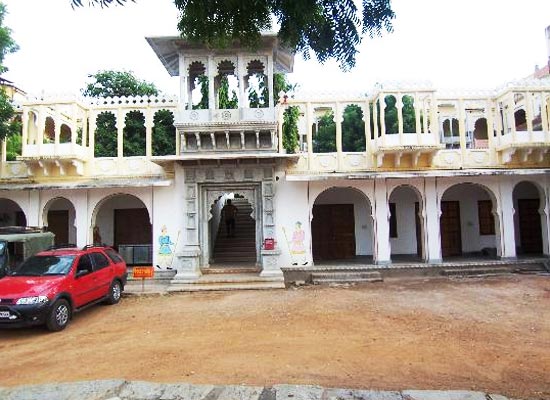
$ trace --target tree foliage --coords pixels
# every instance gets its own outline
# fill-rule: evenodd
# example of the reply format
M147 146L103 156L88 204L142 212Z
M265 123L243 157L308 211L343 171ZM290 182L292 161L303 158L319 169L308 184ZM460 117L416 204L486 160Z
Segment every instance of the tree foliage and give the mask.
M363 112L360 106L355 104L351 104L344 109L342 128L342 147L344 152L356 152L365 151L365 125L363 119Z
M84 95L92 97L158 95L159 91L154 84L138 79L131 72L123 71L101 71L88 76L94 79L81 90ZM126 116L123 134L123 156L144 156L146 151L145 117L140 111L131 111ZM96 157L117 157L117 139L116 116L108 111L98 115L96 122L95 141L94 153ZM173 117L171 111L163 110L156 113L154 117L155 128L153 130L153 154L158 155L175 154L175 129L173 125Z
M132 72L128 71L102 70L88 76L93 79L82 91L84 96L95 97L150 96L158 95L159 91L153 83L138 79L134 76Z
M3 88L0 91L0 140L4 140L8 137L19 132L20 132L20 125L14 119L15 112L10 99ZM0 1L0 74L5 72L9 69L4 64L4 60L5 56L18 50L18 46L17 45L11 36L11 29L4 25L4 19L7 12L6 6Z
M323 153L336 152L336 127L333 112L328 112L319 118L319 120L316 125L316 130L313 137L313 152L318 153Z
M259 44L261 32L273 29L273 19L280 28L278 34L283 44L309 58L311 53L315 53L319 61L323 62L333 58L339 62L342 69L347 70L355 65L357 50L362 35L377 36L385 30L392 31L391 21L395 16L390 4L391 0L362 0L362 12L358 10L354 0L244 0L240 1L216 0L173 0L180 13L178 28L183 37L212 47L221 48L226 47L236 40L247 46L253 48ZM113 3L124 4L127 0L87 0L88 5L108 6ZM73 6L83 6L83 0L70 0Z
M220 87L218 91L218 101L219 109L238 109L238 99L237 94L233 89L231 92L231 98L229 91L230 90L229 85L229 81L227 75L222 75L220 82Z
M285 111L283 115L282 138L283 143L283 147L287 153L291 154L295 153L298 147L299 141L298 124L298 120L300 115L300 111L299 107L295 106L289 106Z

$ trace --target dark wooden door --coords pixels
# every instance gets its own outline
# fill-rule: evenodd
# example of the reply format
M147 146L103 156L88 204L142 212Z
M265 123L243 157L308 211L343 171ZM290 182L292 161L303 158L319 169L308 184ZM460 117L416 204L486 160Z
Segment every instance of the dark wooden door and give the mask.
M441 236L441 248L443 257L457 256L462 254L461 231L460 216L460 207L458 201L441 201L441 208L440 228Z
M519 199L518 204L519 224L521 248L524 254L538 254L542 253L542 235L541 218L539 212L540 199Z
M147 209L143 208L138 208L134 209L114 209L114 245L117 246L123 244L148 244L152 243L152 228L150 223Z
M419 214L419 202L415 202L415 232L417 248L417 255L418 257L422 257L422 244L423 246L422 237L422 233L421 228L422 226Z
M331 204L329 205L314 205L313 210L312 230L313 246L313 256L314 260L333 260L354 258L356 246L355 239L355 234L354 211L353 204Z
M49 210L48 213L48 230L53 233L54 233L55 237L54 242L56 245L67 244L69 243L69 210Z

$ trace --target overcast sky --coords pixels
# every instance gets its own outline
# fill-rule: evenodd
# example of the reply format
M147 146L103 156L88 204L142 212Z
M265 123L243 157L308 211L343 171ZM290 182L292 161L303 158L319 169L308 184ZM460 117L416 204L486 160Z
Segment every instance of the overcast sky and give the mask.
M442 88L494 88L508 81L524 77L532 73L536 64L543 66L548 58L544 29L550 24L550 0L392 0L392 6L397 15L394 21L394 32L375 39L364 38L356 67L349 73L342 73L334 61L321 66L315 60L305 61L297 54L292 81L299 84L303 91L368 91L376 82L408 80L427 80ZM171 78L145 40L146 36L176 36L178 13L172 0L141 0L123 7L71 9L70 0L4 0L9 13L4 23L11 28L20 50L4 60L10 70L4 76L29 93L78 93L88 79L87 75L102 69L118 69L131 70L140 78L153 82L163 91L170 94L178 94L178 78Z

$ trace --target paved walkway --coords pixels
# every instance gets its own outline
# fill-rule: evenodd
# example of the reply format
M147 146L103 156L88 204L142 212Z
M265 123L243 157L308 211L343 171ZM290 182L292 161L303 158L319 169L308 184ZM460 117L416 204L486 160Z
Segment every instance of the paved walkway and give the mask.
M163 384L138 381L110 380L99 381L79 382L72 383L22 386L11 388L0 388L0 399L7 400L284 400L417 400L513 400L500 395L471 391L429 391L415 390L393 391L379 391L352 389L329 389L316 386L278 385L268 387L258 386L226 386L179 384Z

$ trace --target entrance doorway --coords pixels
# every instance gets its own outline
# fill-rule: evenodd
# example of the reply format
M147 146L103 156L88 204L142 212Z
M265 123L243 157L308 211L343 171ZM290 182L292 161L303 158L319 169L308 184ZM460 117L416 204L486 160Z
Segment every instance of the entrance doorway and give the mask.
M442 201L441 206L440 231L441 231L441 248L443 257L458 256L462 254L461 232L460 217L460 203L457 201Z
M372 263L373 239L373 223L371 206L367 197L360 190L350 187L332 187L319 194L315 200L312 209L311 232L312 244L312 254L314 262L346 260L355 259L365 263Z
M76 211L71 201L62 197L58 197L49 201L45 207L43 216L44 222L50 232L54 233L55 237L55 245L76 244L76 238L77 234L75 225Z
M467 183L455 184L447 189L442 196L440 223L441 245L442 258L449 257L483 258L496 259L500 251L500 233L498 216L496 212L496 198L489 188L475 183Z
M353 204L327 204L325 205L313 205L313 212L312 228L313 240L313 257L314 261L321 260L326 260L349 259L355 257L356 252L355 233L355 220Z
M94 243L102 243L115 247L129 266L138 265L152 265L152 227L146 206L140 199L132 195L118 194L103 199L97 206L92 219L92 232L90 236Z
M517 254L520 255L524 254L531 255L543 254L543 238L542 234L544 217L543 219L541 212L541 202L543 198L538 189L532 182L521 182L516 185L513 192L514 207L516 211L515 216L515 225Z

